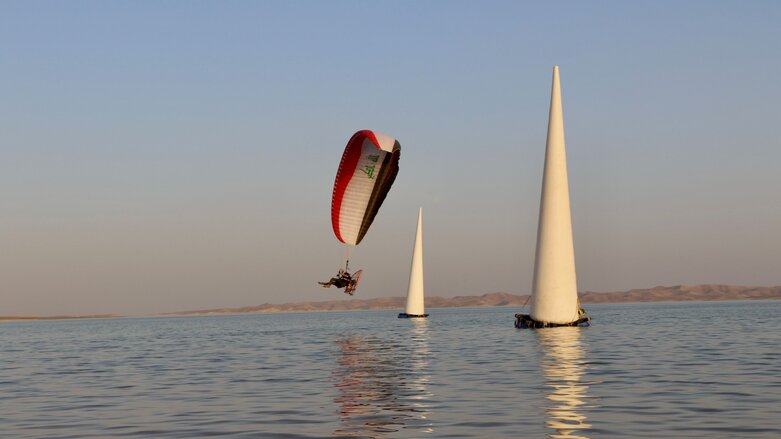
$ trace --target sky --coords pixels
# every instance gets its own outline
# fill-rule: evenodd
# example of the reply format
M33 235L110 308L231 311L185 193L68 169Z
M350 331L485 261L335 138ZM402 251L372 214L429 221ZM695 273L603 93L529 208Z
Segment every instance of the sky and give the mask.
M338 290L317 287L340 267L345 252L331 231L330 206L333 180L345 143L357 129L375 129L398 139L402 147L399 176L365 239L353 253L351 267L365 270L356 298L405 295L418 208L423 207L426 295L454 296L493 292L528 293L531 288L552 68L560 65L579 290L608 291L682 284L781 285L781 25L781 3L775 1L543 2L493 1L284 1L56 2L0 1L0 315L121 313L133 315L182 310L347 298Z

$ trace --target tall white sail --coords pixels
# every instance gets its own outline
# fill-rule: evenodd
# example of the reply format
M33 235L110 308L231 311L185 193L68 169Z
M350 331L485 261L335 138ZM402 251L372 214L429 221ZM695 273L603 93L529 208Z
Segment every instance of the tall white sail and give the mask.
M578 320L578 304L575 263L571 219L560 86L558 65L553 68L553 76L546 150L539 217L534 278L532 291L531 318L539 322L565 324Z
M411 266L405 312L408 316L425 316L424 301L424 278L423 271L422 216L422 208L420 208L414 245Z

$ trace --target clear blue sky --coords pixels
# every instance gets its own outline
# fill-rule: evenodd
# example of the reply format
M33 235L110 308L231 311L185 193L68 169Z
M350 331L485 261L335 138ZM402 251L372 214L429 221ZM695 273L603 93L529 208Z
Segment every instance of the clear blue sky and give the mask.
M329 208L334 174L346 139L357 129L376 129L402 142L401 172L375 223L352 260L365 272L360 298L405 294L417 209L423 206L427 294L449 296L501 291L524 293L530 290L552 65L561 66L579 289L605 291L684 283L781 284L781 84L781 3L775 1L599 2L461 2L457 1L331 2L19 2L0 2L0 315L110 312L137 313L341 298L339 291L319 289L314 282L329 277L340 264L341 250L331 231Z

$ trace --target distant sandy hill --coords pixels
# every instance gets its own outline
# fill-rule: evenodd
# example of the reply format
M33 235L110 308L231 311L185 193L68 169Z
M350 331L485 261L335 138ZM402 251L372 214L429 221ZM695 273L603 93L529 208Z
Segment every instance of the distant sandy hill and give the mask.
M582 303L605 303L638 302L685 301L751 300L768 299L781 299L781 286L769 287L739 286L708 284L690 286L680 285L668 287L660 286L648 289L637 289L621 292L600 293L596 292L580 292L580 298Z
M669 287L660 286L648 289L638 289L620 292L580 292L581 303L663 302L668 301L703 301L736 300L781 299L781 286L771 287L755 287L720 285L705 285L687 286L680 285ZM312 302L277 304L267 304L237 308L228 308L186 311L161 314L162 315L198 315L221 314L291 312L399 309L405 305L405 297L383 297L371 299L348 299ZM507 293L489 293L479 296L466 296L448 297L434 296L426 297L426 306L432 308L463 307L522 306L527 303L529 295L515 295Z

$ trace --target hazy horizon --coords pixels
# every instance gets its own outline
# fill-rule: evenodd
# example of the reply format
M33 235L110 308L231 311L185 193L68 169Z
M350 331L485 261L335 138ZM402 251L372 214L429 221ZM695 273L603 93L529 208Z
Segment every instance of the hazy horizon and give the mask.
M346 141L358 129L375 129L399 139L402 148L399 175L367 236L353 255L351 266L365 270L358 299L405 294L418 207L423 207L426 294L448 296L494 292L527 293L531 286L552 66L560 66L579 291L612 291L681 284L781 285L781 142L778 134L781 60L781 5L777 2L698 2L529 4L516 2L270 2L254 3L54 3L4 2L0 7L0 311L0 315L146 313L344 298L340 290L318 287L340 267L343 252L330 227L330 202L334 175Z

